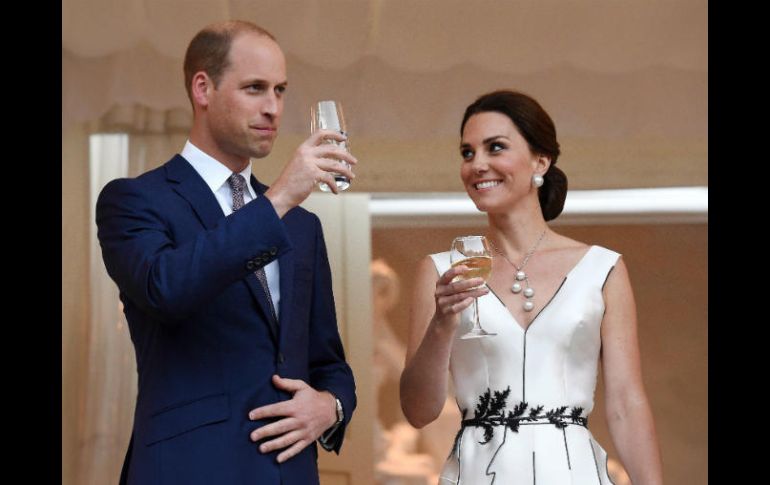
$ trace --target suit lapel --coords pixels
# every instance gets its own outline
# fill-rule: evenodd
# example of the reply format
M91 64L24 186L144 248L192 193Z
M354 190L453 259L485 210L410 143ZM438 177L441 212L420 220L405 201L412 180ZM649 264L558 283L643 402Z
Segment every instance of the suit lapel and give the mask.
M204 181L190 164L181 155L177 155L166 164L167 178L176 192L189 203L199 219L206 229L213 229L225 216L216 198Z
M173 189L188 202L203 225L208 231L214 228L226 217L210 188L190 164L181 155L177 155L166 164L167 179L172 185ZM252 295L258 303L262 319L268 324L273 341L277 345L279 341L278 326L272 317L269 308L266 295L255 274L251 273L244 279ZM252 184L260 194L264 193L265 187L258 183L252 175Z

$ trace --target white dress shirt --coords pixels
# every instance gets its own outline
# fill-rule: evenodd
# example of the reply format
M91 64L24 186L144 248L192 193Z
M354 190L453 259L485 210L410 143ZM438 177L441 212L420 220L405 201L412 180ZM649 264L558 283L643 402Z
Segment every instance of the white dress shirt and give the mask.
M229 216L232 212L232 191L227 181L232 173L226 166L204 152L187 140L181 154L192 166L210 188L217 200L225 215ZM280 299L279 272L279 264L277 259L267 264L264 268L268 285L276 314L278 316ZM251 172L251 161L240 174L246 179L248 191L244 191L244 205L256 199L257 195L250 182Z

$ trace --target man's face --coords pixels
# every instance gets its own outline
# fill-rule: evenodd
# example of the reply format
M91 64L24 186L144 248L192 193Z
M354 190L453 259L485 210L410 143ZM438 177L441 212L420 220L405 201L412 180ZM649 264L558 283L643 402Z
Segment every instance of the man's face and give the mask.
M283 94L286 88L286 76L285 59L279 45L268 37L247 31L238 35L233 41L229 55L229 65L225 70L217 87L210 90L207 111L207 125L211 136L222 156L234 159L261 158L269 154L276 136L284 106Z

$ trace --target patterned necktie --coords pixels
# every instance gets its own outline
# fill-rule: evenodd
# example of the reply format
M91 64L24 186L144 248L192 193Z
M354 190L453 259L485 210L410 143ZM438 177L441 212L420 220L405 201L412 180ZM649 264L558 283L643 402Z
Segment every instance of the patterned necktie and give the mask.
M245 178L241 175L237 173L233 173L227 180L232 192L232 206L233 212L241 208L245 205L244 198L244 191L246 184ZM275 321L278 322L277 316L265 274L264 267L260 267L255 273L266 295L271 314Z

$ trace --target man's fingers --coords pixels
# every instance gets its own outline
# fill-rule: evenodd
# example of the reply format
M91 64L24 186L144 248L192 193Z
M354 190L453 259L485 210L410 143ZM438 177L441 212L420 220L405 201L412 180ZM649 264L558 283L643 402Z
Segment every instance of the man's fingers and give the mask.
M341 147L334 145L323 145L314 149L313 150L312 155L317 158L330 159L342 160L352 165L356 165L358 162L357 158L348 151Z
M277 375L273 375L272 380L273 384L280 389L293 393L302 389L308 387L308 384L301 380L297 379L283 378Z
M301 430L295 430L264 443L259 446L259 452L266 453L276 450L285 448L295 443L302 438L303 434Z
M291 416L266 425L252 431L250 435L251 440L255 442L270 436L280 435L294 430L299 426L299 421Z
M309 136L303 144L310 146L317 146L323 143L327 139L332 139L336 141L343 141L347 140L347 136L342 134L337 131L331 130L322 129L314 132Z
M354 179L355 175L350 168L336 160L326 159L320 159L317 164L320 169L328 173L339 173L344 175L350 179Z
M292 408L291 401L282 401L284 402L275 403L256 408L249 412L249 419L254 420L277 416L281 417L290 416Z
M332 193L337 194L339 193L339 189L336 184L336 180L332 174L328 172L324 172L324 175L320 175L318 178L318 182L324 182L328 186Z
M278 455L277 460L280 464L295 456L311 442L303 439L296 442L288 449L284 451Z

